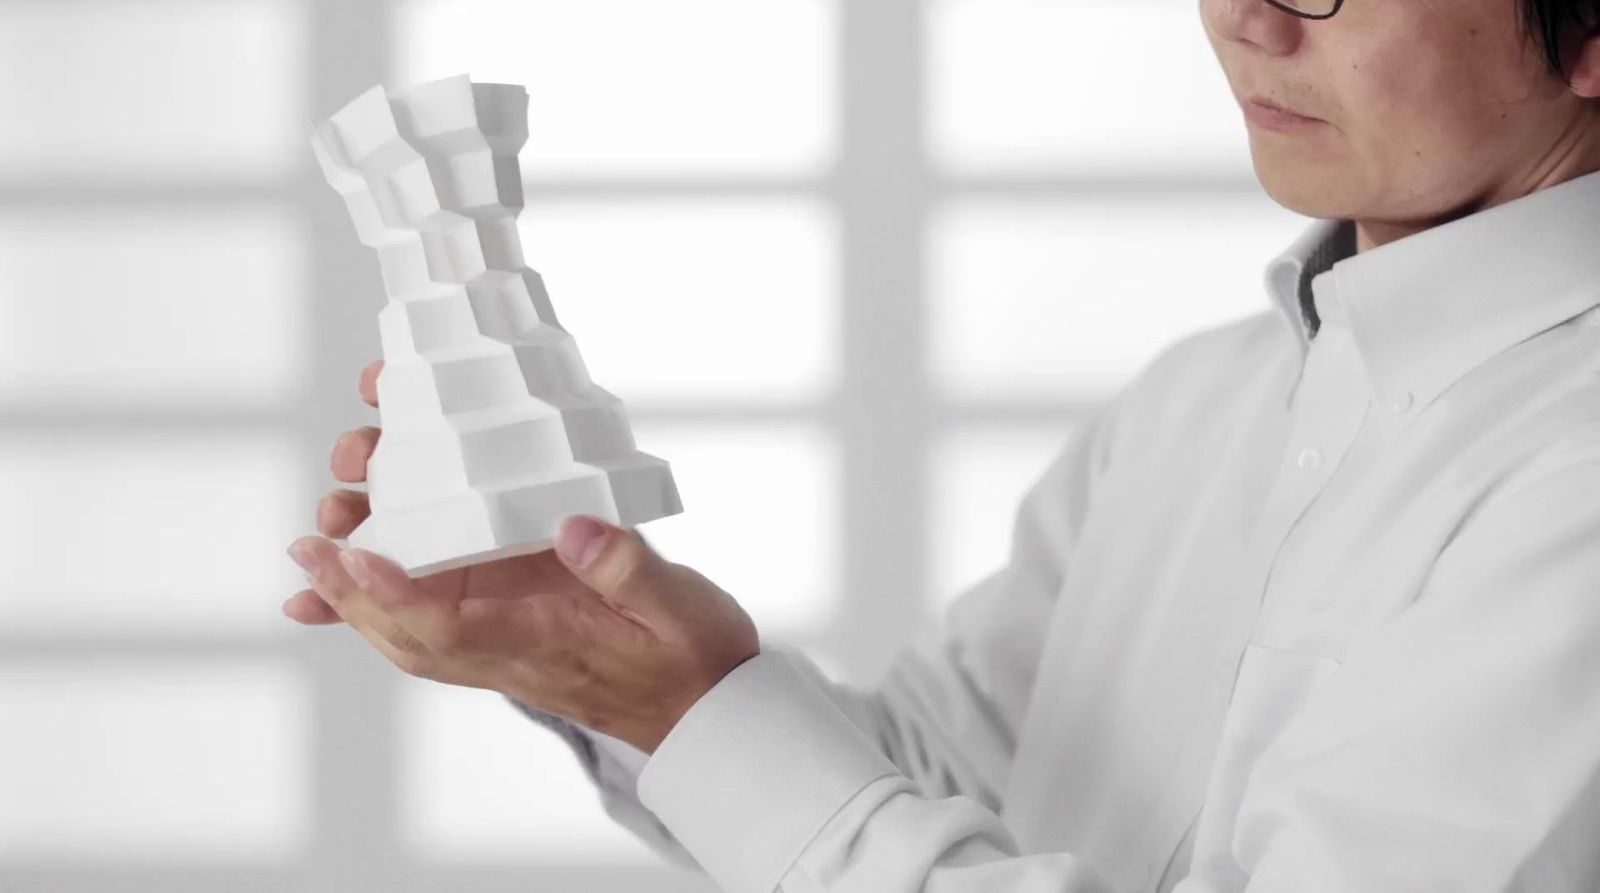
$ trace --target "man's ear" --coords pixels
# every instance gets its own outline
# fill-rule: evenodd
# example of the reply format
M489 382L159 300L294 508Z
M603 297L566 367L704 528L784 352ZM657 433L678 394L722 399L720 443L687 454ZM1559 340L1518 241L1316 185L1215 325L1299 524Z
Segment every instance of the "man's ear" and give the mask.
M1600 29L1596 29L1580 42L1577 48L1570 71L1569 85L1575 94L1590 99L1600 98Z

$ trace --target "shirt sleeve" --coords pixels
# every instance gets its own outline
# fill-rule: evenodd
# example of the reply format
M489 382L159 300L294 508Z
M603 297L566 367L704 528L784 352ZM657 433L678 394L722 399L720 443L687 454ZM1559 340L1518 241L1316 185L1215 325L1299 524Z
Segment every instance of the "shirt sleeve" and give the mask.
M595 785L603 807L612 819L631 832L662 857L689 869L700 869L698 862L639 800L636 791L637 779L647 755L625 742L520 702L508 695L503 695L508 702L530 719L554 732L570 746L579 763Z
M1105 889L1085 861L1066 853L1023 857L997 815L1052 613L1095 488L1107 464L1120 395L1073 433L1027 489L1013 515L1008 560L960 594L939 623L921 631L895 659L878 690L866 691L832 682L808 658L785 646L769 646L731 672L689 710L643 767L636 787L641 801L726 891L876 891L921 890L1083 893Z
M1600 435L1549 450L1476 503L1441 551L1417 600L1347 653L1343 664L1316 688L1263 755L1242 794L1232 846L1253 893L1359 890L1374 893L1417 891L1580 893L1600 890Z
M1058 595L1071 566L1079 534L1109 460L1115 425L1125 400L1120 394L1067 436L1062 447L1035 476L1012 513L1006 562L959 593L942 615L911 635L908 644L895 655L879 685L870 690L829 681L809 659L794 663L920 791L931 796L961 795L998 812Z
M816 674L799 666L806 658L786 649L767 649L737 667L690 708L651 756L639 778L639 795L727 893L788 893L922 891L949 893L1110 893L1086 861L1066 853L1020 856L1014 839L995 813L966 796L930 797L922 793L812 681Z

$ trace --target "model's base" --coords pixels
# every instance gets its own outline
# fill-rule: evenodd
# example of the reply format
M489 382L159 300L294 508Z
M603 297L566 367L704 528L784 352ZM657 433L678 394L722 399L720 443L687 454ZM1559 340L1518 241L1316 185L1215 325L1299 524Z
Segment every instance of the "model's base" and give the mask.
M469 555L424 565L408 572L412 578L419 577L520 555L538 553L554 547L554 541L549 538L540 541L524 544L515 544ZM351 540L350 545L360 548L369 548Z
M374 513L349 534L348 545L381 554L401 565L412 578L512 556L538 552L552 547L564 517L585 513L626 528L683 511L667 462L648 453L635 452L623 462L571 464L564 469L492 490L469 491L415 507Z

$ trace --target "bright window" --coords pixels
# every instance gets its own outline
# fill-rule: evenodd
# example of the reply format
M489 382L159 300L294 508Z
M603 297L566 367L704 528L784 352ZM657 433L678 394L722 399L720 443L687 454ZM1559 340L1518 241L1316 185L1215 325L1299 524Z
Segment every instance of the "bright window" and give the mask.
M930 367L940 391L961 399L982 400L991 395L1104 399L1154 354L1185 334L1270 308L1262 282L1262 265L1305 220L1261 196L1096 196L1069 202L978 199L953 202L931 220L929 294L931 326Z
M279 862L298 856L307 844L311 814L309 679L286 661L205 661L166 659L128 663L58 659L0 662L0 846L7 858L58 859L71 864L134 862L196 863Z
M289 633L277 604L304 584L301 573L282 552L288 542L308 529L311 507L301 495L312 476L286 437L139 431L116 433L96 430L61 439L42 436L0 438L0 542L5 542L5 560L0 562L0 628L75 637L90 634L237 634L282 636Z
M1014 520L1020 498L1067 440L1062 426L1040 427L1009 425L950 430L933 444L930 456L929 494L932 506L930 537L939 547L929 550L929 580L938 605L946 605L1008 559Z
M836 231L828 212L812 200L647 200L591 202L532 200L520 216L527 263L541 273L562 325L572 332L592 378L627 401L702 399L818 400L838 376Z
M1132 179L1180 175L1225 176L1246 180L1250 175L1248 143L1241 116L1202 27L1196 3L1165 0L927 0L928 40L926 73L930 102L931 149L941 166L963 173L1022 172Z
M524 155L527 173L535 176L617 174L775 175L814 172L834 158L836 131L833 3L828 0L674 0L452 0L404 0L397 4L398 82L406 84L470 71L475 80L523 83L529 91L530 139Z
M0 218L0 400L93 408L107 404L168 408L200 402L223 408L280 404L305 382L308 367L305 329L311 309L302 298L306 274L298 220L280 207L245 206L198 212L107 210L7 214Z
M132 181L149 176L231 180L286 176L299 160L305 26L294 5L276 0L167 0L129 4L120 0L62 0L49 3L11 2L0 6L0 143L0 162L8 179L43 175L73 183ZM83 257L93 256L93 244L78 245Z

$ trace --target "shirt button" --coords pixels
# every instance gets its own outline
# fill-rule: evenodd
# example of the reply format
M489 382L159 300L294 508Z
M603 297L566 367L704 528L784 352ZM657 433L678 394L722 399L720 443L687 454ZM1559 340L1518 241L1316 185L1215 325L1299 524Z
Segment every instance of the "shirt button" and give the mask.
M1314 470L1320 466L1322 459L1322 455L1320 451L1314 448L1307 447L1298 454L1297 463L1302 469Z
M1409 391L1401 391L1394 396L1391 404L1394 411L1398 413L1404 413L1409 410L1413 403L1413 394Z

